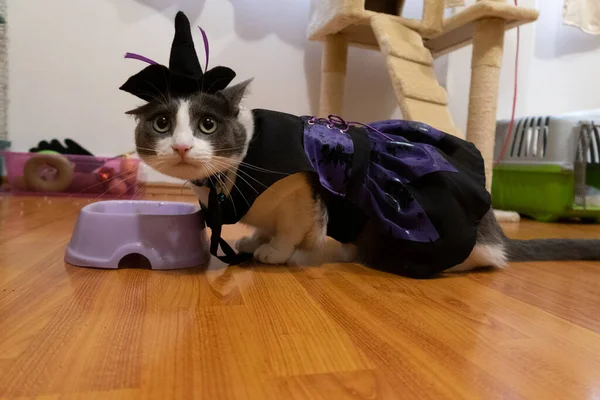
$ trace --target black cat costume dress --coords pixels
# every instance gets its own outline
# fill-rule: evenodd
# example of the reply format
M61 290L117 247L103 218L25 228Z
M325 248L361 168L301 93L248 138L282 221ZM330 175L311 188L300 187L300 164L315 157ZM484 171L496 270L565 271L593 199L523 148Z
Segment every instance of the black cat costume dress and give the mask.
M301 117L269 110L253 110L255 132L243 162L255 168L240 165L242 175L228 199L207 181L194 183L211 187L208 204L202 204L207 224L212 230L211 253L231 265L246 260L252 255L238 254L220 237L222 224L234 224L241 220L255 200L269 187L279 180L295 173L306 172L315 177L317 189L323 193L329 216L327 234L340 242L355 242L368 220L375 223L382 237L393 238L398 248L398 273L420 277L429 276L461 263L467 258L475 245L478 225L483 216L490 208L490 194L486 191L483 160L478 150L470 143L418 122L395 120L381 121L366 125L346 122L334 115L327 118ZM217 67L203 73L194 48L189 22L183 13L178 13L175 24L176 31L168 68L136 55L129 56L153 63L129 80L120 88L147 101L162 95L187 96L200 91L214 93L227 87L236 75L230 68ZM220 245L224 255L217 254ZM202 31L206 47L206 37Z

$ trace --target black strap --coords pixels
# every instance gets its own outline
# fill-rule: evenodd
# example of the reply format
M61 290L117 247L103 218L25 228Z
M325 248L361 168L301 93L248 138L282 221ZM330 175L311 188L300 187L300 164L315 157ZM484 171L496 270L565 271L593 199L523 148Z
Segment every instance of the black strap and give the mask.
M352 162L352 167L351 178L347 186L348 197L353 198L364 183L368 168L367 169L371 148L367 132L364 128L353 127L348 130L348 134L353 142L354 146L354 152Z
M201 205L203 210L206 222L212 231L210 243L210 253L226 264L231 265L237 265L250 260L254 256L250 253L236 253L233 249L221 236L223 222L222 221L222 211L221 207L222 199L220 199L215 187L210 184L209 200L206 208ZM219 245L224 255L218 255Z

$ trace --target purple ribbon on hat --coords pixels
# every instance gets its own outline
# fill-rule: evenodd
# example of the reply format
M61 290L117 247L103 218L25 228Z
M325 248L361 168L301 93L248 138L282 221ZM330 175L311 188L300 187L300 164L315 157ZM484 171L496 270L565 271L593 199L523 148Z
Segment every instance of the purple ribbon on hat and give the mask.
M127 52L123 58L130 59L134 59L140 61L145 62L151 65L159 64L157 62L144 56L135 53ZM203 38L204 47L205 51L205 73L208 69L209 57L209 44L207 36L204 30L200 27L198 27L200 31Z

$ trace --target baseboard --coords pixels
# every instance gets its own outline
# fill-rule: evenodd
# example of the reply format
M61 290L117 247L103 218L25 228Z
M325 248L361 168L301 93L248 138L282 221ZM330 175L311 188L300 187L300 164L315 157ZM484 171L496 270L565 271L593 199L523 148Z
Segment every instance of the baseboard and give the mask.
M145 184L144 194L153 195L180 196L186 196L195 197L194 193L189 187L182 184L169 183L163 182L149 182ZM1 184L7 184L8 180L6 176L1 177Z
M145 194L161 195L176 196L186 196L195 197L194 193L189 187L182 184L178 184L161 182L150 182L145 185Z
M498 210L494 209L494 214L498 222L519 222L520 220L520 215L516 212L512 211Z

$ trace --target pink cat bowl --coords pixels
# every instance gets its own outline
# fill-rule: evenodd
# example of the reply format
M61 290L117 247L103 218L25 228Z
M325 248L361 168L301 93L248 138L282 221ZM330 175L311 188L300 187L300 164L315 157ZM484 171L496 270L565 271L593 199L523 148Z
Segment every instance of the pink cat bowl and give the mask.
M116 269L126 256L141 255L148 260L152 269L165 270L200 266L208 262L210 256L204 220L198 207L192 204L176 202L116 200L98 202L85 206L81 211L65 255L65 262L77 266Z

